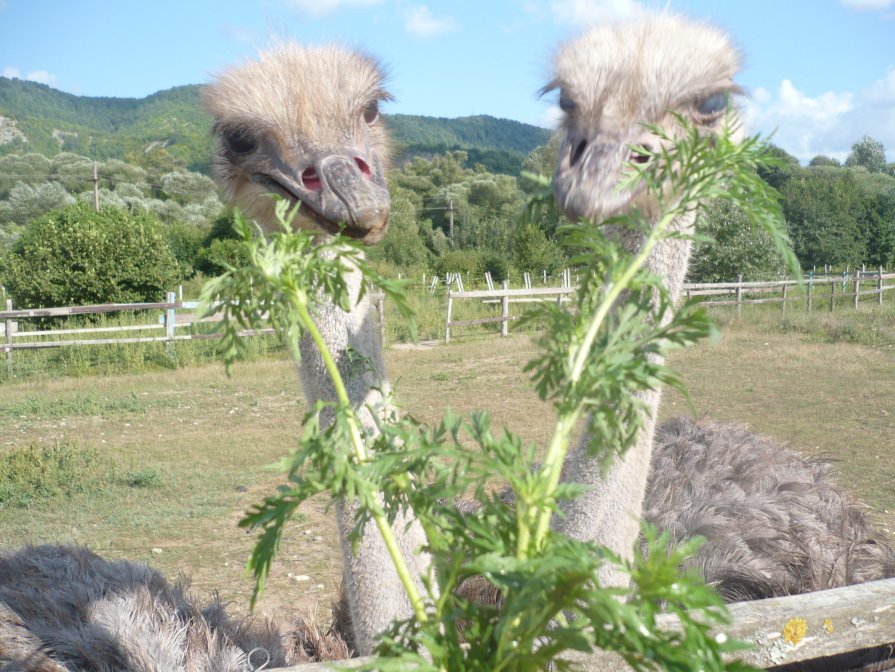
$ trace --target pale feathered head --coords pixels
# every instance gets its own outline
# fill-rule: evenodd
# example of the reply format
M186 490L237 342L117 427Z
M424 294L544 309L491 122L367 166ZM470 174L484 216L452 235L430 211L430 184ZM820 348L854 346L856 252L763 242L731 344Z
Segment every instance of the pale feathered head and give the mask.
M339 231L370 244L378 242L386 233L391 205L384 175L390 147L378 110L379 102L392 98L384 87L384 71L370 56L334 46L308 47L286 42L258 55L257 59L227 69L202 91L203 104L215 121L216 150L211 168L227 199L264 226L272 226L274 217L274 194L301 205L296 224L330 233Z
M701 132L710 133L720 131L731 94L739 91L733 81L740 64L739 54L727 37L715 27L666 14L658 14L592 29L559 49L554 58L554 78L542 91L559 90L559 104L564 114L560 132L562 139L553 187L559 205L569 217L599 220L637 205L649 211L650 204L636 201L640 194L616 189L623 167L628 161L643 162L647 157L629 148L633 145L655 147L658 139L642 127L644 121L673 131L676 125L672 113L677 113L695 123Z

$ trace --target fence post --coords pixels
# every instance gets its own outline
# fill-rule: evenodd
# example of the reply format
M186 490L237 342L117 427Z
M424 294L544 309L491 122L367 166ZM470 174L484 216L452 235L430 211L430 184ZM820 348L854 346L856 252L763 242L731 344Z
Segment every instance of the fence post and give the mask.
M782 308L782 314L785 319L786 309L787 294L788 286L787 281L784 280L782 295L782 302L781 300Z
M878 298L878 305L881 306L883 305L883 281L882 277L883 273L883 267L879 265L878 272L877 284Z
M386 338L385 316L384 307L384 292L379 291L376 304L379 321L380 339L381 347L385 348Z
M505 337L508 336L509 306L509 295L504 294L501 301L502 311L501 335ZM506 291L509 289L507 280L504 280L502 284L502 289Z
M836 277L830 279L831 288L830 299L830 310L831 314L834 311L835 295Z
M737 276L737 284L735 297L736 301L736 306L737 318L741 318L741 312L742 306L741 302L742 294L742 287L741 285L743 276L741 274Z
M450 337L450 329L452 314L452 304L453 300L452 295L452 289L450 285L448 285L447 298L447 310L445 332L445 344L449 343Z
M12 350L13 334L13 322L10 317L5 320L5 331L7 348L6 349L7 372L10 379L12 377L13 369L13 354ZM6 311L12 311L12 299L6 299Z
M812 307L812 299L813 277L813 271L809 277L807 291L807 310L810 314Z
M853 306L856 311L858 307L859 295L860 276L861 272L857 270L855 271L854 288L854 295Z
M167 353L169 357L174 355L174 343L176 319L176 311L174 305L176 301L176 292L166 292L166 301L170 306L165 310L165 317L164 321Z

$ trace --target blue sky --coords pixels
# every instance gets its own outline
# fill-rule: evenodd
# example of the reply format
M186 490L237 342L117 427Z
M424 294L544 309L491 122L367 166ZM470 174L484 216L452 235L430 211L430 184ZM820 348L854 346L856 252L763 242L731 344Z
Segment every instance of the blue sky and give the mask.
M752 132L776 133L775 142L805 161L821 153L844 159L853 143L866 133L885 143L889 161L895 161L895 0L673 0L647 3L636 0L181 0L128 1L114 0L0 0L0 75L40 81L67 92L95 96L140 97L177 85L201 83L231 62L249 57L273 36L314 43L334 41L367 49L388 65L396 101L385 112L453 117L482 113L550 127L555 116L555 97L537 98L537 89L547 81L553 46L592 23L624 17L650 6L711 20L729 32L745 54L745 66L739 81L751 94L744 107Z

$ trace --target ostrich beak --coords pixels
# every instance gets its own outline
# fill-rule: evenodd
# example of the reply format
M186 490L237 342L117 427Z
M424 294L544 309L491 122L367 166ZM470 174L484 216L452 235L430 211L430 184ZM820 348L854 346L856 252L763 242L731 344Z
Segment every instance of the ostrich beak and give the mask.
M641 129L618 135L604 132L588 134L569 129L562 142L553 181L554 196L561 210L571 219L585 219L596 222L621 213L632 206L644 189L642 184L631 188L623 188L622 183L626 168L630 163L642 164L649 158L634 147L656 147L657 137Z
M297 218L311 223L329 234L341 233L367 244L379 243L387 231L390 211L390 198L381 166L378 162L365 160L360 150L349 149L340 151L318 153L309 160L307 154L296 160L286 160L278 154L272 154L264 170L251 173L251 180L294 204L301 203Z

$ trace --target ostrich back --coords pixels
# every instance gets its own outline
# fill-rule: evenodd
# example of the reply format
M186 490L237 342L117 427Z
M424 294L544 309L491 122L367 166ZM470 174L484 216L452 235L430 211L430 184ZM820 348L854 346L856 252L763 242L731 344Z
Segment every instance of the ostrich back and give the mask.
M707 540L690 563L728 601L749 600L809 592L895 576L895 552L871 527L858 502L833 482L829 465L811 460L741 426L674 417L657 429L643 519L670 533L672 544L700 535Z
M270 620L259 618L229 618L217 598L202 609L181 583L171 584L155 570L136 562L106 560L82 547L46 545L0 554L0 670L7 672L61 672L72 670L123 672L140 671L239 672L279 666L316 658L332 659L349 657L349 649L308 651L316 645L332 648L333 638L323 641L321 629L299 620L285 636Z

